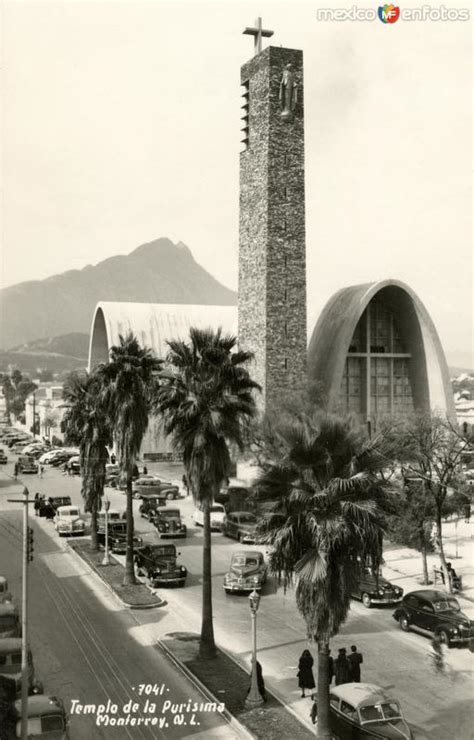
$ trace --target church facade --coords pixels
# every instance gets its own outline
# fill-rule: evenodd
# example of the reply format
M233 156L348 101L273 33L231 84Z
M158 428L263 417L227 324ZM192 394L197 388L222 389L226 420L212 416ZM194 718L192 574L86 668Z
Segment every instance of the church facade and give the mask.
M89 368L108 359L110 347L118 342L119 335L132 331L143 346L151 348L158 357L165 358L169 339L188 339L190 326L218 328L238 336L239 347L255 354L251 374L263 389L258 401L262 412L273 407L284 394L304 388L308 383L319 385L323 406L330 412L355 415L363 422L375 425L380 417L435 410L455 421L455 411L445 357L436 329L425 307L410 287L394 279L342 288L326 304L307 344L305 210L303 56L302 51L270 46L261 51L261 38L273 34L262 30L260 19L257 27L244 31L255 37L255 56L240 69L243 94L243 150L240 155L239 283L238 307L121 303L99 303L93 316L89 356ZM144 445L143 452L166 448L167 441L150 432Z

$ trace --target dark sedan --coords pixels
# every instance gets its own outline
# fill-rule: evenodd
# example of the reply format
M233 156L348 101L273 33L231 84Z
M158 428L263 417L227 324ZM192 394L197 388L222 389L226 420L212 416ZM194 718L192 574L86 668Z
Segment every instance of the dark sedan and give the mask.
M361 568L358 574L356 586L352 594L353 598L360 599L366 608L370 608L374 605L394 604L401 602L403 595L403 589L384 578L381 573L375 574L372 567L368 566L364 568Z
M459 603L452 595L442 591L434 590L421 590L407 594L400 605L393 614L393 618L398 622L402 630L406 631L413 630L430 637L437 636L441 642L449 646L453 644L469 644L474 638L474 622L461 611Z

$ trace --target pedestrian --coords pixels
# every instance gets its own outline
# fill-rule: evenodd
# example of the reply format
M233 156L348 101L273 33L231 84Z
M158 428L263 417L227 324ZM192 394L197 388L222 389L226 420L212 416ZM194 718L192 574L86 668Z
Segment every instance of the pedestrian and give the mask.
M143 475L147 475L148 474L148 470L146 465L144 465L143 468Z
M360 666L363 662L363 657L361 653L357 651L357 647L353 644L350 648L351 652L348 657L350 666L351 682L361 682L361 671Z
M338 685L351 682L350 664L346 654L346 648L340 648L338 652L338 656L334 663L335 679L335 684Z
M15 462L14 469L14 478L16 479L18 476L19 470L19 466L18 462Z
M303 699L305 696L305 690L307 689L311 691L311 697L313 696L315 685L313 673L312 669L314 661L310 651L305 649L299 659L297 678L298 678L298 685L301 690L301 695Z
M187 474L183 474L182 479L183 486L186 492L186 496L190 495L189 494L189 486L188 479L186 475Z
M34 503L35 516L39 516L40 502L40 495L38 492L35 494Z
M465 523L470 523L471 511L471 503L469 502L467 502L464 507Z
M334 660L332 656L331 655L331 650L328 650L328 681L329 685L331 685L333 677L334 677Z

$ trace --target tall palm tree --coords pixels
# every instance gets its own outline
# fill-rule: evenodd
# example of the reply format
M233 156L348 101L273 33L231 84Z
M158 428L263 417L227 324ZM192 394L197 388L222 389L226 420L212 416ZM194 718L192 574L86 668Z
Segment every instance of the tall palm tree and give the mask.
M156 381L156 375L161 368L162 362L153 355L151 350L142 348L134 335L130 332L124 337L119 335L119 344L110 348L110 362L98 366L97 373L100 380L102 402L106 411L106 416L111 427L117 451L120 469L126 478L126 506L127 534L124 585L136 583L133 558L133 508L132 487L133 471L149 421L150 403L153 385Z
M306 623L308 636L318 644L318 720L317 737L327 739L332 737L329 727L329 684L328 663L330 638L336 634L347 617L357 562L370 560L377 570L381 559L383 520L379 506L387 493L376 472L384 465L377 450L380 440L366 441L344 422L329 416L300 417L279 430L281 457L263 474L259 484L259 496L278 501L274 508L281 516L271 518L262 526L267 542L273 545L270 561L270 569L286 587L296 581L296 604Z
M165 433L170 435L176 448L182 452L183 460L195 503L203 508L203 576L202 621L200 651L201 657L212 657L215 653L212 612L210 506L228 475L231 462L230 448L243 450L245 425L256 412L254 392L260 388L250 377L247 366L252 357L250 353L235 350L237 338L222 334L220 329L216 331L191 328L189 344L182 341L169 341L168 369L162 373L162 382L157 390L155 408L162 415Z
M63 390L63 397L66 408L64 419L66 427L66 441L79 445L82 471L82 494L85 504L85 510L91 512L91 549L98 550L97 525L97 514L101 507L105 478L105 468L108 458L107 446L111 444L111 438L110 427L107 422L104 411L100 406L100 388L98 379L96 374L78 373L72 373L65 382Z

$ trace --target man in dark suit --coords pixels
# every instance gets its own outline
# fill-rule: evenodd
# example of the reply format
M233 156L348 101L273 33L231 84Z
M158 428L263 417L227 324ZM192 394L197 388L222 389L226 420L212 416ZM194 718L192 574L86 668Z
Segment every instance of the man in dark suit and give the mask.
M351 652L348 657L350 665L350 669L351 679L352 682L360 682L361 678L361 671L360 666L363 662L363 658L362 654L357 651L357 647L353 644L351 647Z

